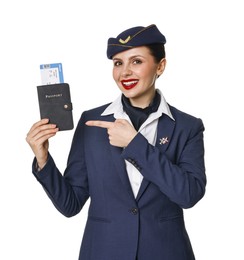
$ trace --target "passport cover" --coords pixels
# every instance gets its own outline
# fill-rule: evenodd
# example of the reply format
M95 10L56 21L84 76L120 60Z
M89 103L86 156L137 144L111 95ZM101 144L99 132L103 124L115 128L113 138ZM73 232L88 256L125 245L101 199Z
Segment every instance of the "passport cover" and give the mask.
M37 86L38 99L41 119L48 118L50 123L56 124L60 131L65 130L70 130L74 128L72 111L73 109L71 100L70 89L69 84L65 83L61 83L57 84L53 84Z

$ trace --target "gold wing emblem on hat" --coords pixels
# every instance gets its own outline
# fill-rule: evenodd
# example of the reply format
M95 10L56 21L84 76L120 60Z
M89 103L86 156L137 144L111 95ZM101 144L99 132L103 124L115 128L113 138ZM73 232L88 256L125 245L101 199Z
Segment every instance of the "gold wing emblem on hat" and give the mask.
M128 42L131 38L131 36L128 36L125 40L121 39L119 39L119 41L121 44L125 44L128 43Z

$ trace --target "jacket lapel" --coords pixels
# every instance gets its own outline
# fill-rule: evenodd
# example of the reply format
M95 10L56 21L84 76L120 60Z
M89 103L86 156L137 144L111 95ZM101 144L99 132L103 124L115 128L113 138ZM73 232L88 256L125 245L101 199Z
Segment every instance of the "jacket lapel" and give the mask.
M158 123L157 134L157 136L155 146L159 148L161 150L159 151L165 152L169 146L171 139L172 139L175 126L175 121L173 120L169 117L165 115L163 115L160 119Z
M126 169L126 165L124 160L121 156L122 150L122 148L113 146L111 144L111 151L113 164L114 164L121 180L123 184L130 196L134 197L133 193L128 176Z

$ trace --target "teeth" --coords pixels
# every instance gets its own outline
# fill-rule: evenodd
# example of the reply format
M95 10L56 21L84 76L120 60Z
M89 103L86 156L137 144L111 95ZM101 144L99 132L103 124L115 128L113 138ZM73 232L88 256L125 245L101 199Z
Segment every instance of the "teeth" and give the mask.
M133 81L129 82L123 82L124 85L129 86L133 84L136 84L138 82L136 81Z

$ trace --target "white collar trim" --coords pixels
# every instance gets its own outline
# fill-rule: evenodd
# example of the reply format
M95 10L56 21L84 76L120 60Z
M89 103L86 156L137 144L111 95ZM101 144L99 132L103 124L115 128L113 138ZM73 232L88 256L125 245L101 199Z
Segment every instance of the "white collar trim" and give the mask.
M101 115L102 116L104 116L114 114L115 119L116 118L120 118L123 115L125 114L121 100L122 94L118 97L118 98L107 107ZM163 114L165 114L175 121L175 120L170 110L169 106L166 101L162 93L159 89L155 90L160 94L161 98L161 101L158 110L150 115L151 120L150 121L159 117Z

